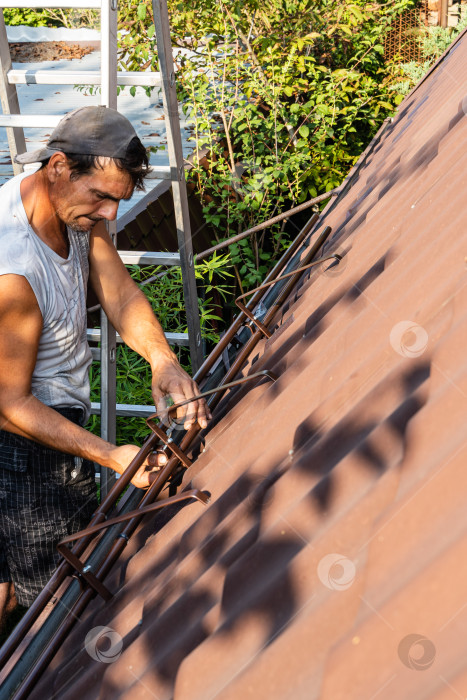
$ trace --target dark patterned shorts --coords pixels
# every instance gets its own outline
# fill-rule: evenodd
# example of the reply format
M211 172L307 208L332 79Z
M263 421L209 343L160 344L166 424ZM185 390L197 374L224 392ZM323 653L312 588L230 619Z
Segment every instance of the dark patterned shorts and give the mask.
M27 606L31 604L47 583L59 562L56 546L61 539L86 527L97 506L94 463L40 445L35 442L12 433L0 430L0 582L14 581L18 603ZM71 409L59 408L59 412L75 423L81 424L82 409Z

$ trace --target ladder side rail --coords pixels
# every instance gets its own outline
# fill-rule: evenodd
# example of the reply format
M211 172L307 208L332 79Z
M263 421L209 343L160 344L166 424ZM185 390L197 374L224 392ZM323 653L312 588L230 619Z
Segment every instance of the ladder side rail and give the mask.
M180 255L185 306L186 310L192 369L194 374L203 363L203 357L197 291L193 255L187 191L186 186L177 96L175 84L175 76L167 4L166 0L152 0L153 12L156 35L158 56L162 81L162 93L170 164L172 173L172 186L178 243Z
M102 309L101 312L101 437L107 441L115 444L116 438L116 332ZM102 0L101 11L101 104L116 109L117 105L117 0ZM115 481L115 473L107 468L101 468L101 498L105 497ZM116 245L116 221L107 222L107 229L114 245Z
M0 96L3 113L4 115L15 114L19 114L19 102L16 87L8 82L8 73L12 66L5 23L2 11L0 9ZM24 132L21 127L7 127L7 137L13 168L14 176L19 174L24 171L22 165L15 162L14 158L19 153L24 153L26 150Z

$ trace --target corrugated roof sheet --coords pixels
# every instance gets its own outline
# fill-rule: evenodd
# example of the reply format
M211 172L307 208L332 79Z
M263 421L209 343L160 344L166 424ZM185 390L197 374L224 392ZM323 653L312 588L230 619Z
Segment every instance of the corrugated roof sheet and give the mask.
M280 379L241 392L217 413L203 452L186 474L183 482L212 492L212 503L206 508L196 504L149 519L127 546L121 565L105 582L116 595L109 604L96 598L54 660L32 697L206 700L218 699L445 700L467 697L467 507L467 355L467 170L467 37L463 36L426 80L407 98L361 161L346 190L323 218L335 231L326 249L346 253L340 267L311 273L277 318L278 330L258 347L248 367L273 369ZM106 641L123 639L111 663L94 660L84 646L87 633L98 626L110 628Z

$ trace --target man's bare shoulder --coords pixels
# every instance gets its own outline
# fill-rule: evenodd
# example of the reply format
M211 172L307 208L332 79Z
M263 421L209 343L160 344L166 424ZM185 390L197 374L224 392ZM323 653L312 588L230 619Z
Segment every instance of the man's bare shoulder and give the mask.
M106 227L105 222L101 221L96 224L93 228L90 236L89 259L91 272L98 270L99 274L106 273L115 274L116 270L121 271L121 269L126 272Z
M35 295L31 286L27 279L23 276L18 274L2 274L0 277L0 322L5 315L9 315L13 312L20 312L29 315L41 314Z
M30 391L32 374L36 363L38 346L42 328L42 317L34 293L27 280L23 276L12 274L0 275L0 416L4 419L6 415L5 411L9 405L14 405L17 400L29 395Z

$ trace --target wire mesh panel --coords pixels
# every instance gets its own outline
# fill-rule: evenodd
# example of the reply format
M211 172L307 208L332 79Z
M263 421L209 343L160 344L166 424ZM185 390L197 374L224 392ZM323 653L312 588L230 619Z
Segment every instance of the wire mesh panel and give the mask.
M394 18L391 25L391 28L385 36L384 47L386 61L395 58L404 62L415 61L419 61L422 59L421 42L423 35L423 28L428 26L429 14L428 0L421 0L417 7L406 11Z

